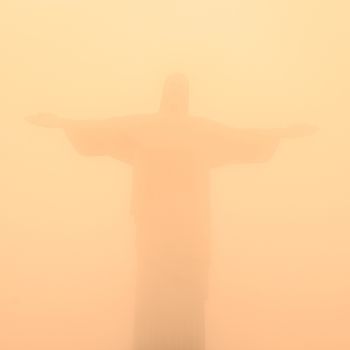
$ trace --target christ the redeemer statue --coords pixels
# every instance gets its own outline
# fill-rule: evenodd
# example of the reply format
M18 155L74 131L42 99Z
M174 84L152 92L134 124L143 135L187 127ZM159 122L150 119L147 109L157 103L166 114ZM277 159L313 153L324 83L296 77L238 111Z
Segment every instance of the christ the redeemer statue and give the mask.
M189 89L186 77L176 74L166 80L159 111L148 115L134 115L101 120L76 121L63 119L52 115L39 115L28 118L31 122L40 126L63 129L69 140L82 155L95 156L110 156L133 167L133 187L132 214L136 225L138 268L134 350L203 350L205 346L205 303L207 295L210 252L210 170L228 164L266 162L271 158L282 139L306 136L314 132L314 127L300 126L282 129L238 129L205 119L189 115Z

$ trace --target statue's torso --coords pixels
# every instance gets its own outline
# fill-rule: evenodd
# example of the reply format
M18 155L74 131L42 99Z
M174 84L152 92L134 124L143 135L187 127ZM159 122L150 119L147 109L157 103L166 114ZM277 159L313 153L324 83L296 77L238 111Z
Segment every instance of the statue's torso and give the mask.
M192 123L185 121L179 121L169 122L161 120L156 120L140 128L135 135L136 148L133 164L134 177L133 184L134 195L133 200L133 207L135 215L149 215L163 212L172 217L203 215L203 211L207 210L209 198L209 167L206 163L204 154Z

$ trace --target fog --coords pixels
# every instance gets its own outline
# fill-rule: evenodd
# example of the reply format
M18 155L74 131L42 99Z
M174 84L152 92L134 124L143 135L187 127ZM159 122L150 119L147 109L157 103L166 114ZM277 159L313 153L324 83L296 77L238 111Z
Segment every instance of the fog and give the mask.
M176 70L183 72L190 78L191 113L238 127L282 127L301 122L317 125L320 132L308 138L283 142L271 161L261 164L228 166L212 173L213 224L210 290L207 308L207 349L301 349L327 349L345 350L349 348L350 296L350 222L349 91L350 27L347 16L350 6L344 2L252 0L242 2L219 0L215 2L188 0L173 4L162 1L130 2L66 0L11 0L0 4L0 161L0 348L6 350L75 349L128 349L132 335L135 270L134 227L130 216L131 169L116 160L100 157L83 157L76 153L60 131L35 128L24 121L24 117L39 112L51 112L71 119L95 119L158 110L164 77Z

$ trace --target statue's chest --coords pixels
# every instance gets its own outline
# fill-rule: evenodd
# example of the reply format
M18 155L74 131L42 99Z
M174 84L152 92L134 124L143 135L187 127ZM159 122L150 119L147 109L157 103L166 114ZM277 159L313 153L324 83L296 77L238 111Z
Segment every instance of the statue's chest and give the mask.
M198 176L200 172L200 164L199 164L195 154L190 150L178 148L164 148L160 149L149 149L145 150L140 155L135 167L135 175L139 183L141 183L145 186L156 186L157 188L169 191L188 187L188 190L195 185Z

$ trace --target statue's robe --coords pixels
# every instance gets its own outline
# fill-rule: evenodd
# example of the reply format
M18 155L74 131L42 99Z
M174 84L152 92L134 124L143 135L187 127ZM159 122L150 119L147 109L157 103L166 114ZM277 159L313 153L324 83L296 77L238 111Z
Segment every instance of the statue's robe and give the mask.
M138 269L134 350L203 350L205 341L204 322L205 302L208 290L208 276L210 253L210 169L229 164L267 161L275 153L279 139L272 134L262 130L246 129L234 129L206 119L189 117L174 119L155 114L147 116L131 116L99 121L75 121L65 128L68 137L78 151L85 155L107 155L133 166L133 185L132 214L136 224Z

